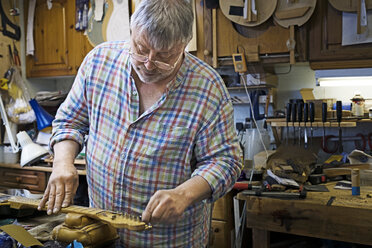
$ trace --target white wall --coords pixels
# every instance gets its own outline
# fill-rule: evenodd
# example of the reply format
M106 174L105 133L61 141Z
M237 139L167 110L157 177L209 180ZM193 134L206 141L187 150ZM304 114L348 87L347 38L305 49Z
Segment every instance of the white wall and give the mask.
M314 88L313 93L316 99L327 98L333 98L340 100L344 103L351 102L350 100L358 90L364 98L372 98L372 86L344 86L340 87L336 85L333 87L328 87L316 86L315 77L315 73L310 67L308 63L299 63L293 66L288 74L284 74L278 75L277 109L283 109L284 111L285 106L289 99L294 98L302 98L299 90L302 88ZM289 71L289 65L287 64L275 65L275 71L277 74L284 73ZM371 103L366 100L366 105Z

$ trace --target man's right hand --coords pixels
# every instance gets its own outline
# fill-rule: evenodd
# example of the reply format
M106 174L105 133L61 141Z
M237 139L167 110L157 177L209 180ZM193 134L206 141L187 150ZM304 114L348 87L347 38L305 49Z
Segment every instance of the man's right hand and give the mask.
M66 207L71 204L79 183L77 170L74 165L74 160L76 156L79 151L79 144L74 141L70 140L65 140L55 144L53 148L54 150L53 170L52 172L46 189L38 207L39 211L47 204L47 214L58 213L62 207Z
M73 164L58 165L54 164L52 173L49 179L49 181L43 197L37 209L41 210L47 202L47 215L58 213L62 207L66 207L71 204L79 183L77 170Z

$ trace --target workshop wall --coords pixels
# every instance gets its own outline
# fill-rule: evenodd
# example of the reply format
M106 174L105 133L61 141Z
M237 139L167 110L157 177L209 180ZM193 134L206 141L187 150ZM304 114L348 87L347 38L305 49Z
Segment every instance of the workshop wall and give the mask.
M12 49L13 51L13 48L14 44L18 51L20 51L20 41L16 41L10 38L5 36L1 33L0 34L0 76L3 77L4 73L9 69L11 65L9 52L8 47L8 45L10 45ZM2 4L4 11L11 22L19 26L20 20L19 16L12 16L8 13L10 9L16 7L14 6L13 5L14 1L2 1ZM8 30L11 31L13 30Z

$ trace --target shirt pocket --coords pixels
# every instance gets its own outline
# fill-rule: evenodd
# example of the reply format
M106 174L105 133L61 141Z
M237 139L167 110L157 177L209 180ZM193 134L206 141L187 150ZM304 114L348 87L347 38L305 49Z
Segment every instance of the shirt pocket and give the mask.
M192 133L191 129L187 127L174 126L167 124L160 123L156 126L155 137L155 141L152 146L147 148L147 155L153 155L158 159L162 160L166 159L172 161L179 160L185 157L188 151L192 145L193 140Z

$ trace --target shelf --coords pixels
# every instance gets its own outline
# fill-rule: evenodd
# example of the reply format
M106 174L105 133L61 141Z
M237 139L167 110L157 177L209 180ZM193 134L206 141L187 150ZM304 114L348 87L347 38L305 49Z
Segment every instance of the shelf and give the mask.
M247 86L248 91L249 90L260 89L267 89L276 88L276 86L268 85L249 85L251 86ZM245 87L243 86L238 86L234 87L227 87L227 89L232 91L239 90L245 90Z
M267 122L273 127L287 127L287 124L285 120L283 119L267 119ZM356 127L357 123L357 121L344 121L340 123L341 128L342 127ZM299 122L291 123L293 122L288 122L288 127L305 127L305 123L304 122L298 123ZM338 122L325 122L324 125L324 127L338 127ZM314 128L319 127L323 127L323 122L316 121L312 123L312 127ZM306 122L306 127L310 127L310 122Z
M48 172L52 172L52 167L46 164L44 165L46 166L37 165L39 166L25 166L21 167L20 164L16 163L14 164L0 163L0 168L6 168L17 169L28 170L37 171ZM86 175L86 170L84 169L78 169L77 171L79 175Z

